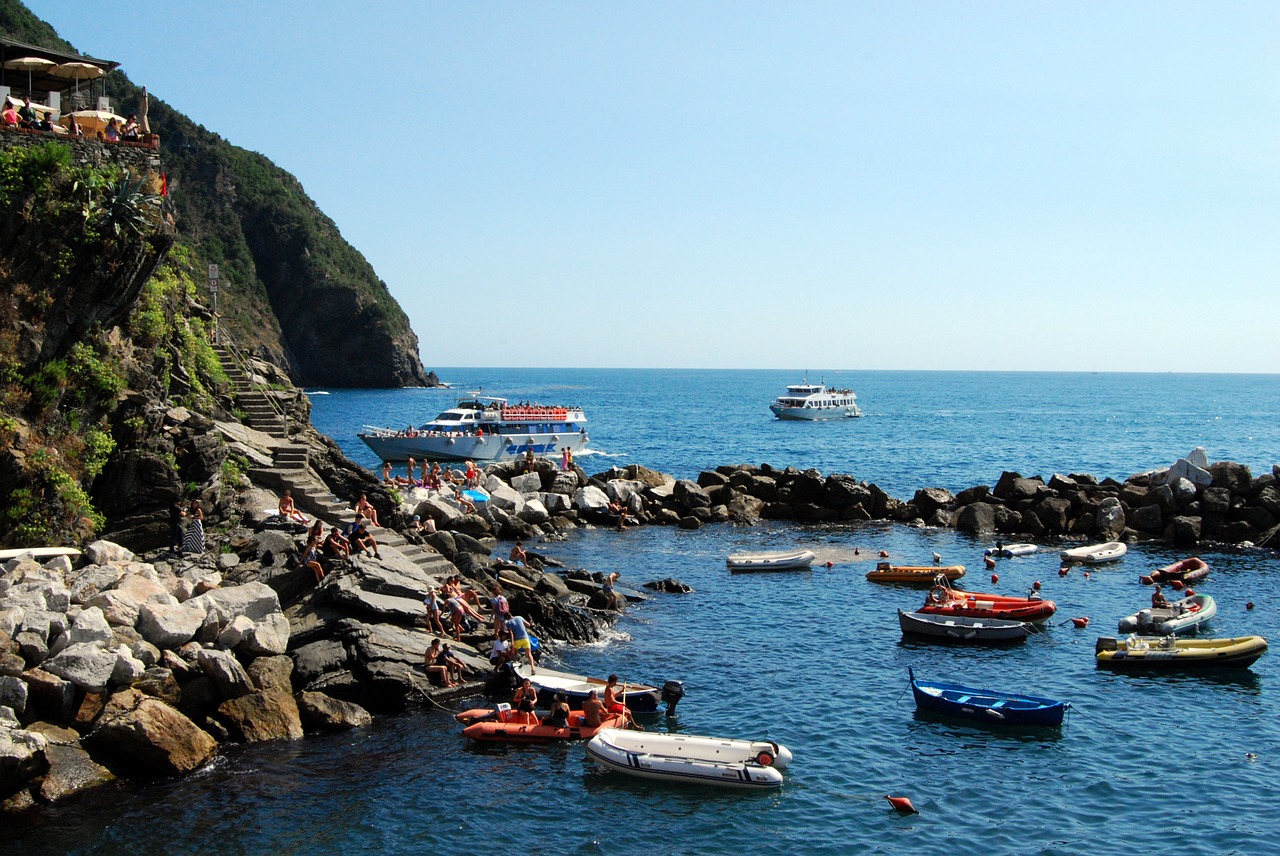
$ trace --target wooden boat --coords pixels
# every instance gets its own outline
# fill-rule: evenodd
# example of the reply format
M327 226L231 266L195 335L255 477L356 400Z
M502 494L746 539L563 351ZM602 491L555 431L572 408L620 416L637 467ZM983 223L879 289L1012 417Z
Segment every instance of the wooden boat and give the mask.
M1038 545L1027 543L1017 543L989 548L984 551L984 555L998 557L1011 558L1033 554L1039 550Z
M1190 557L1153 571L1150 575L1151 581L1166 581L1179 580L1185 583L1196 583L1209 575L1209 567L1207 563L1198 557Z
M927 595L925 604L917 611L926 614L1028 622L1044 621L1053 615L1057 605L1051 600L1046 600L1034 595L1030 597L1020 597L958 591L940 584L934 586Z
M1118 627L1119 633L1137 633L1163 636L1183 633L1196 630L1215 616L1217 611L1216 601L1209 595L1197 594L1171 602L1168 608L1147 608L1120 620Z
M1172 671L1229 668L1247 668L1267 651L1267 642L1261 635L1230 638L1192 639L1175 637L1132 636L1127 638L1101 637L1096 642L1096 660L1098 666L1120 670L1155 670Z
M999 643L1023 641L1028 634L1028 626L1026 622L989 618L978 618L955 615L940 615L899 610L900 627L904 635L951 642L984 643Z
M572 710L568 718L569 727L557 727L545 724L535 716L511 710L509 705L501 704L494 708L483 708L464 711L455 715L455 719L467 725L462 732L466 738L482 742L525 743L545 743L568 740L591 739L603 728L623 728L626 723L624 714L617 714L606 716L599 727L586 726L582 710Z
M873 571L867 572L866 577L869 581L884 583L900 583L920 585L930 585L941 575L949 581L954 581L964 576L966 568L962 565L946 566L908 566L892 565L887 562L880 562Z
M917 680L909 667L909 679L918 710L944 714L986 724L1013 725L1060 726L1070 703L1047 698L976 688L950 683Z
M1127 552L1127 547L1123 542L1113 541L1100 544L1087 545L1062 551L1059 556L1064 563L1073 563L1093 565L1102 564L1116 561L1122 558Z
M808 570L816 556L811 550L802 550L730 555L725 562L731 573L791 570Z
M642 778L672 782L702 784L741 789L764 790L779 787L784 779L780 770L790 758L790 753L775 743L656 733L643 733L606 729L596 734L586 745L587 754L607 769Z
M527 664L521 664L516 667L519 678L528 678L539 693L538 706L549 708L556 693L564 694L571 707L580 706L592 690L597 691L602 700L607 680L551 670L538 665L535 673L530 674ZM619 699L634 712L653 712L658 710L662 695L662 691L653 686L637 683L624 683L620 681L617 686Z

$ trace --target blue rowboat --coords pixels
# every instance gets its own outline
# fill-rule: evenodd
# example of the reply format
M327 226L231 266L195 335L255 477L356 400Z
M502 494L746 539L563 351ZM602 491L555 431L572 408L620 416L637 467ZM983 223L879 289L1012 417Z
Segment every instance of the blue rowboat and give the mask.
M944 714L986 724L1009 725L1060 726L1070 703L1047 698L969 687L957 684L915 679L913 670L909 668L909 679L918 710Z

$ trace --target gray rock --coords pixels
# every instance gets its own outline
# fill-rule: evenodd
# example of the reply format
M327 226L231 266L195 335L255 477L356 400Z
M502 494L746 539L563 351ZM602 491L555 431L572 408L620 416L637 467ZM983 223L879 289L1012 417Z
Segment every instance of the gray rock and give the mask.
M111 676L111 681L118 685L129 685L143 676L146 671L147 667L142 661L134 657L131 651L127 646L121 645L115 649L116 657L116 665Z
M45 661L41 666L45 671L62 678L86 690L101 690L107 686L117 665L117 655L93 643L75 643Z
M19 633L19 628L23 626L23 620L25 616L25 610L18 606L11 605L0 608L0 632L7 636L12 637Z
M175 605L157 604L143 604L140 609L137 629L147 641L162 649L175 649L192 640L205 621L206 611L198 607L190 607L189 602Z
M573 506L580 511L593 512L600 512L607 509L609 502L607 494L599 488L593 485L588 485L576 490L573 495Z
M109 625L133 627L137 622L139 616L140 604L137 599L128 593L116 590L109 590L98 594L84 602L86 606L99 609Z
M1197 495L1197 489L1195 483L1188 479L1179 477L1170 482L1169 487L1172 489L1175 505L1179 507L1184 507L1194 501Z
M214 683L221 699L234 699L256 691L247 672L234 655L228 651L202 649L197 658L198 664L207 677Z
M74 684L41 668L35 668L24 672L21 677L28 687L28 716L55 722L68 722L75 711L76 688Z
M22 657L27 667L34 667L39 665L49 656L49 650L46 641L37 633L25 630L13 637L13 641L17 644Z
M223 553L218 556L217 564L220 571L226 571L238 566L240 562L240 557L234 553Z
M1209 468L1209 462L1206 449L1200 446L1196 446L1184 459L1195 466L1205 469Z
M1166 478L1168 483L1172 484L1183 478L1198 487L1207 487L1213 484L1213 475L1202 467L1193 463L1187 459L1180 459L1170 467Z
M541 504L546 510L551 515L564 513L572 508L572 504L569 496L559 493L549 492L539 493L539 500Z
M256 622L270 614L281 612L278 597L273 589L263 583L252 582L244 585L217 589L190 599L182 606L190 608L204 609L211 620L216 621L220 627L239 615L245 615Z
M224 627L217 638L217 647L227 650L234 649L254 627L254 621L246 616L237 616Z
M539 499L527 499L525 506L518 514L519 518L527 523L534 525L540 525L546 523L550 518L550 513Z
M8 794L14 791L45 770L47 763L46 754L47 740L44 736L24 730L7 727L0 727L0 793Z
M47 770L40 782L39 795L41 800L48 803L55 803L101 785L114 781L116 777L109 770L93 761L88 752L80 746L77 733L66 729L56 729L60 733L57 738L50 734L45 734L49 742L46 748Z
M113 588L125 572L117 565L87 565L77 571L73 571L67 578L72 603L85 603L102 592Z
M292 653L294 661L294 672L300 685L306 686L324 674L348 670L349 665L347 648L341 640L333 639L323 639L301 646Z
M69 623L65 614L60 612L54 612L42 609L32 608L25 610L21 626L21 630L35 633L47 642L59 635L65 636L69 628Z
M92 542L84 552L89 564L98 565L117 563L132 562L135 558L134 554L122 546L106 540Z
M296 694L295 698L303 725L306 729L325 731L339 731L369 725L372 721L372 717L367 710L356 704L335 699L323 693L302 691Z
M89 607L82 610L73 622L69 632L69 642L73 645L86 643L98 645L112 641L112 631L101 609L94 607Z
M292 694L292 687L291 678L294 667L293 661L290 657L282 655L257 657L249 665L247 671L255 687L260 690L276 690Z
M1162 531L1164 525L1163 520L1163 514L1160 504L1152 503L1147 505L1141 506L1134 510L1132 524L1135 529L1147 533L1158 533Z
M1096 513L1096 531L1110 538L1118 537L1124 530L1126 523L1124 509L1118 498L1111 496L1102 500Z
M990 504L979 502L964 506L959 512L956 521L956 527L959 531L976 536L984 535L994 532L996 523L994 510Z
M540 475L536 473L529 473L513 476L510 481L510 487L527 498L542 491L542 479Z
M24 714L27 706L28 692L27 684L19 677L6 675L0 677L0 705L11 709L16 715L20 716Z
M283 654L287 651L290 631L289 621L281 612L275 612L254 623L237 647L237 651L249 656L266 656Z
M277 691L261 691L225 701L218 708L219 719L227 724L232 734L244 742L251 743L282 739L301 739L304 735L297 704L290 693Z
M366 615L412 623L425 617L425 606L420 599L407 598L367 591L359 587L357 580L345 575L337 579L328 589L329 595L336 604L355 610Z
M707 492L693 481L689 480L676 480L673 489L673 498L683 509L690 510L698 508L709 508L712 504L711 499ZM819 482L819 490L822 482Z

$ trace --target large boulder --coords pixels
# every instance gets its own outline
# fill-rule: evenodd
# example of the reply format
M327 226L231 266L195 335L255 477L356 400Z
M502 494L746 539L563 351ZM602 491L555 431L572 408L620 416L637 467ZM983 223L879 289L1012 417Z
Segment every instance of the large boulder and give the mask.
M118 544L103 539L92 543L85 549L85 557L88 563L95 565L120 564L134 561L135 557L132 552Z
M542 478L540 474L536 473L528 473L512 476L510 480L510 487L524 496L527 497L534 495L542 491Z
M525 499L521 492L492 475L486 485L486 491L490 494L489 505L509 512L518 514L524 508Z
M291 677L294 667L293 659L283 655L260 656L250 663L247 671L255 687L263 691L274 690L292 693Z
M673 489L673 499L683 508L689 510L697 508L709 508L712 504L711 499L705 490L690 480L676 480Z
M114 587L125 572L119 565L87 565L82 568L69 574L67 578L72 603L84 604L99 594Z
M96 690L105 689L117 667L118 657L116 652L106 650L98 644L88 643L77 643L71 645L42 664L42 669L87 690Z
M69 721L75 710L76 688L74 684L41 668L35 668L22 673L21 677L28 687L28 717L57 722Z
M912 501L918 510L921 517L928 520L934 517L939 510L948 510L954 506L955 498L948 490L941 488L925 488L917 491Z
M959 512L956 519L956 528L960 531L973 536L981 536L994 532L996 525L995 513L992 505L982 502L976 502L962 508Z
M27 683L17 676L3 675L0 679L0 707L7 707L14 711L16 715L21 716L26 712L28 694Z
M197 661L202 671L214 684L220 697L224 699L233 699L252 693L256 690L248 673L232 653L220 650L202 649L197 656Z
M249 743L283 739L301 739L304 735L298 708L293 696L287 692L267 690L224 701L218 708L218 715L237 739Z
M1177 461L1170 467L1166 477L1166 483L1173 484L1181 479L1185 479L1197 487L1207 487L1213 485L1213 476L1208 470L1201 467L1184 458Z
M31 726L31 731L42 734L48 741L45 752L48 763L48 770L40 780L39 795L42 801L51 803L59 801L91 788L113 781L115 777L110 771L93 761L88 752L81 747L79 734L72 730L44 723L37 723Z
M330 731L339 731L369 725L372 721L372 717L367 710L355 703L338 700L323 693L303 691L296 694L295 699L304 727L311 730Z
M112 641L112 630L106 619L102 610L96 607L86 607L76 616L69 630L69 640L72 645L84 643L93 644L102 644Z
M42 735L21 729L0 725L0 794L7 795L41 773L46 768L47 739Z
M175 649L192 640L205 622L206 611L199 607L191 607L189 602L178 604L147 603L141 606L136 627L146 641L162 649Z
M1135 529L1147 533L1158 533L1162 531L1164 526L1162 510L1160 504L1153 503L1139 507L1133 511L1132 525Z
M184 715L170 706L135 689L125 689L113 695L98 718L96 726L86 740L92 750L114 757L121 765L142 772L161 775L184 774L199 768L213 756L217 747L216 741Z
M577 510L587 512L602 512L606 510L609 503L609 499L605 491L594 485L588 485L575 490L573 497L573 505Z
M1122 533L1126 525L1126 521L1124 509L1119 499L1113 496L1103 498L1096 513L1096 531L1106 538L1116 538Z

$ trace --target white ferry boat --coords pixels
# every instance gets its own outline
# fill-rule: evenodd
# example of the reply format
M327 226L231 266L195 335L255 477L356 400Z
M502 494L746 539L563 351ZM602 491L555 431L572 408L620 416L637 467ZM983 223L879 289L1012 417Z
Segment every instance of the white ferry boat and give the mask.
M778 397L769 407L779 419L798 420L816 420L862 416L856 401L857 397L851 389L837 389L828 387L823 384L812 384L806 381L802 384L788 385L786 394Z
M541 457L556 457L566 449L575 453L586 447L589 439L585 427L586 419L581 408L523 403L511 404L506 399L471 395L418 428L394 429L368 426L358 435L382 461L399 462L412 457L419 460L495 462L523 457L530 451Z

